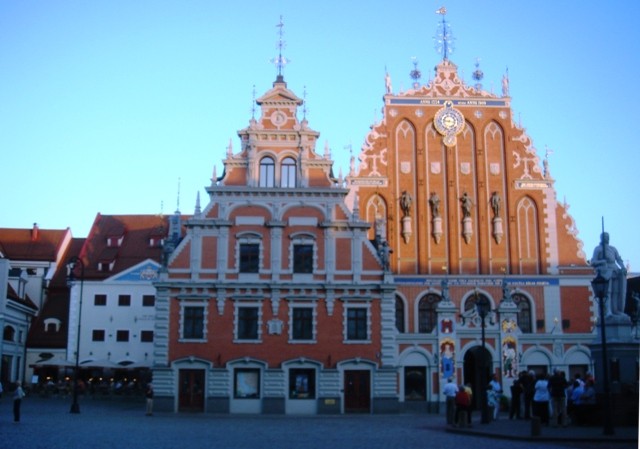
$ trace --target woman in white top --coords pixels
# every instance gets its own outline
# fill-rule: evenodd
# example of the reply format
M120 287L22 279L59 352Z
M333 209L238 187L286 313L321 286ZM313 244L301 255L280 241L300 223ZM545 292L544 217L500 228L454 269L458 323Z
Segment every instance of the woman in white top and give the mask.
M539 417L542 424L549 424L549 406L550 396L548 384L548 376L545 374L539 374L536 382L534 386L534 393L532 411L534 416Z

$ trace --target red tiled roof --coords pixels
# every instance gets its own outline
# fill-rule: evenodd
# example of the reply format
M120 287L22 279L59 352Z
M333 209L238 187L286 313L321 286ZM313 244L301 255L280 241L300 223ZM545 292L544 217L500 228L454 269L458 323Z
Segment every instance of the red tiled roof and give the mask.
M37 310L38 308L28 296L28 295L24 298L20 298L17 293L12 286L8 284L7 298L19 303L32 309Z
M70 233L70 229L60 230L39 229L36 225L34 228L14 229L16 228L0 228L0 251L6 259L15 260L48 261L56 261L65 239Z
M81 253L81 257L85 265L85 278L94 279L105 279L125 270L147 259L151 259L160 263L162 254L162 248L159 243L159 237L166 237L169 227L169 216L157 215L106 215L98 214L93 224ZM109 246L108 239L112 237L124 237L120 246ZM99 263L110 263L115 262L111 271L99 271ZM153 238L154 246L149 244Z
M27 346L31 348L37 348L62 349L67 347L68 322L69 306L69 296L68 291L62 291L51 293L48 299L45 303L40 314L36 317L29 330ZM59 319L61 326L57 332L51 330L45 331L44 321L51 318Z

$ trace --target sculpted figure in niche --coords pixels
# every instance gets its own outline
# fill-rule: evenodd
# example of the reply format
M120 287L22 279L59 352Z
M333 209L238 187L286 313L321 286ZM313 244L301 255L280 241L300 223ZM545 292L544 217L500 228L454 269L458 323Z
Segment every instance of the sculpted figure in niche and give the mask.
M620 316L624 315L624 305L626 297L626 278L627 272L622 259L616 248L609 244L609 235L606 231L601 234L601 244L595 248L591 261L591 265L595 268L596 272L606 279L610 280L610 296L609 301L611 314Z
M500 216L501 200L500 196L497 192L493 192L490 201L494 216L494 218L498 218Z
M436 192L432 192L429 201L432 213L432 218L436 218L440 217L440 199Z
M406 191L403 191L403 192L400 199L400 206L404 216L410 216L412 202L412 198L410 194Z
M464 192L462 197L460 198L463 215L463 219L471 216L471 211L473 204L471 199L468 195L467 192Z

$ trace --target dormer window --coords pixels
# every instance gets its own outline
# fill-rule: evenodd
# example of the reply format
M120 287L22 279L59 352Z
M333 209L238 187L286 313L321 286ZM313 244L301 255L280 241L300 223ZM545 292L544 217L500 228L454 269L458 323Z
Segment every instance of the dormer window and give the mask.
M61 326L61 322L59 319L55 318L48 318L44 320L44 327L45 332L59 332Z
M273 159L269 157L264 157L260 162L259 183L259 187L275 187L275 164Z
M98 271L104 272L108 272L112 271L115 264L115 260L111 261L103 261L98 263Z
M120 247L122 244L124 238L123 234L119 236L111 236L107 238L107 246L110 247Z
M151 237L149 240L149 247L152 248L160 246L162 246L163 242L163 239L159 237Z

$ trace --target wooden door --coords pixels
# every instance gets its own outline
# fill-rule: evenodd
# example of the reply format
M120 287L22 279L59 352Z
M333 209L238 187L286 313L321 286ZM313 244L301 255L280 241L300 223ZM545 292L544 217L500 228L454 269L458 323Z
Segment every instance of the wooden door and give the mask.
M370 385L370 372L366 370L349 370L344 372L344 395L345 413L369 413L371 396Z
M205 371L201 369L184 369L179 371L179 383L180 387L179 396L179 405L178 410L181 412L204 412L204 389Z

